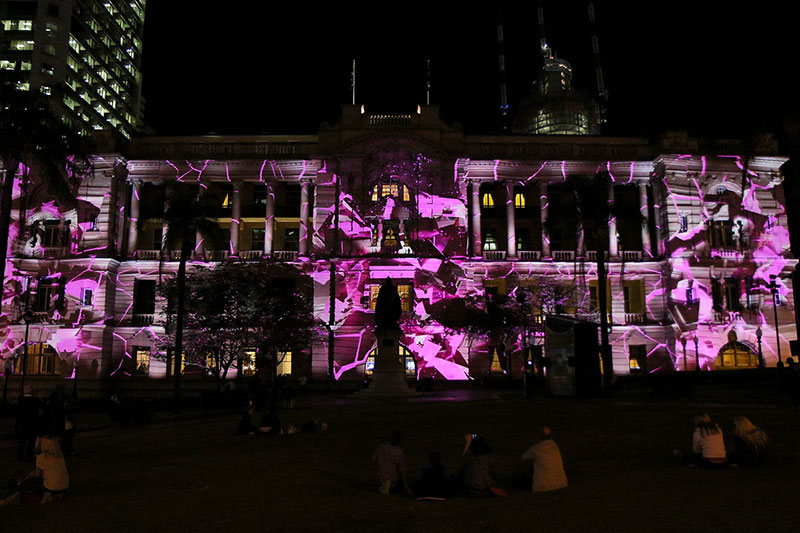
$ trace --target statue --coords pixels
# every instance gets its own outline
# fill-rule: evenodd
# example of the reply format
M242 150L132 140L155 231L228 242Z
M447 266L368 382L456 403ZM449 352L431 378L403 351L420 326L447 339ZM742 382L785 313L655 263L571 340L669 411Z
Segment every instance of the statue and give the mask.
M401 300L396 288L392 283L390 278L387 277L379 290L375 311L375 322L378 329L399 329L398 322L402 312Z

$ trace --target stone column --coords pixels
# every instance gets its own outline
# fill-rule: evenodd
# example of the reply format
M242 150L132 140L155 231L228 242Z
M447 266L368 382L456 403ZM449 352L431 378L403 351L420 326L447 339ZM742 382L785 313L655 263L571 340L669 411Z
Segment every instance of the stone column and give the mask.
M542 257L551 257L551 252L549 238L546 228L546 224L548 217L548 212L549 198L547 194L547 189L548 183L545 181L539 181L540 205L541 209L540 213L542 252Z
M271 256L273 251L273 236L274 222L275 200L274 190L271 183L266 184L267 189L265 221L264 246L264 256Z
M640 212L642 216L642 224L641 231L642 245L644 257L651 257L652 251L651 246L648 215L649 217L649 207L647 189L647 183L639 183L640 201Z
M507 228L507 258L516 258L517 256L516 236L515 225L515 206L514 183L509 180L506 184L506 206Z
M240 189L242 186L242 181L235 181L233 184L232 199L232 209L230 231L230 253L233 255L237 255L239 250L239 235L241 211L241 206Z
M139 196L141 188L141 181L135 180L131 182L131 194L130 225L128 229L128 255L133 256L137 248L138 225L138 221L140 214L140 200Z
M309 181L303 180L301 183L300 208L299 246L299 256L308 256L309 242L308 220L310 210L309 201Z
M609 221L609 259L613 257L617 257L619 253L618 244L616 219L612 217ZM614 204L614 188L612 184L609 188L609 195L608 200L609 204Z
M472 191L471 190L472 209L472 232L473 256L482 256L481 220L480 181L474 179L471 183Z

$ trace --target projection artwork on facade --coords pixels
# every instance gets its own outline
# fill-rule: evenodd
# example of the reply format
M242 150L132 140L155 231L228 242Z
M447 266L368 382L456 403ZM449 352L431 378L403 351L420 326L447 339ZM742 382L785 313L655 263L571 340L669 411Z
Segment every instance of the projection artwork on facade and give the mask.
M158 138L135 141L125 154L101 153L79 187L77 202L65 203L52 197L27 167L18 168L3 292L0 347L11 372L20 372L25 310L30 311L28 373L68 378L75 372L93 379L160 377L167 375L167 337L164 333L165 303L156 289L160 281L175 274L178 255L164 246L164 183L180 181L220 200L222 244L196 238L189 268L225 261L276 260L291 263L313 279L315 312L320 333L305 352L293 354L282 372L319 379L328 377L328 329L333 329L333 378L362 380L375 347L373 311L379 285L390 276L403 299L402 340L410 375L462 381L489 373L520 375L526 346L544 343L539 318L489 333L459 321L466 305L484 305L493 297L527 298L531 313L564 315L597 321L597 267L591 233L554 222L571 217L562 184L571 177L607 172L613 183L608 197L582 201L609 201L621 208L609 224L607 280L614 374L753 367L760 354L767 367L778 363L778 337L783 358L789 354L788 342L796 337L790 274L797 261L790 256L779 167L785 161L768 142L748 158L713 147L703 152L697 141L675 134L656 146L640 139L467 136L430 118L427 108L421 117L345 114L343 123L312 136L241 138ZM203 374L202 365L187 352L186 373ZM780 325L776 336L774 304Z

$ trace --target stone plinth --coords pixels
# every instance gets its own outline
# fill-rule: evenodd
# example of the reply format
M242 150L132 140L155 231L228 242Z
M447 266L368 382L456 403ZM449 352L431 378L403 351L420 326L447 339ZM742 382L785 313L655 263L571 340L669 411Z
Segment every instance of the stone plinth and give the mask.
M414 396L420 394L406 384L405 369L404 361L400 360L399 341L402 336L402 330L398 329L376 329L375 334L377 341L377 349L371 382L368 388L356 392L353 396L368 398L385 398Z

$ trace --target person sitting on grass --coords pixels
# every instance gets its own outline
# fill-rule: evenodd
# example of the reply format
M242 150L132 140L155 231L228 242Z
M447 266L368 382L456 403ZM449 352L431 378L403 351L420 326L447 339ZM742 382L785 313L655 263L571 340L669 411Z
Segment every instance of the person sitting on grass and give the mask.
M494 480L492 472L493 466L492 448L483 436L476 434L465 434L465 447L463 452L464 462L459 476L462 486L468 494L475 496L488 495L507 496L506 491Z
M711 422L710 417L706 414L700 414L695 417L695 429L693 434L692 455L690 462L690 466L696 465L711 468L727 466L727 456L722 431L718 424Z
M406 471L406 457L400 445L403 440L403 433L399 430L394 430L388 442L384 442L380 444L373 454L373 459L377 466L377 470L380 494L387 495L391 493L402 492L410 495L410 488L407 480Z
M760 466L762 462L769 445L769 438L763 430L755 425L747 418L742 415L733 419L734 429L734 451L732 455L732 460L737 464L748 466Z
M522 461L532 460L534 464L533 468L532 487L533 492L543 492L561 489L568 486L567 478L564 470L561 453L558 446L553 439L549 426L542 426L539 431L537 437L538 441L522 455Z
M432 451L429 455L429 460L427 465L423 466L420 479L416 481L413 487L413 492L416 499L421 500L445 500L452 497L454 485L454 479L446 474L446 469L442 463L441 454L437 451Z
M255 409L251 404L246 411L242 413L237 429L237 434L242 435L248 435L252 436L260 434L258 427L253 424L253 417Z
M57 438L55 436L45 435L37 438L35 445L37 455L35 469L20 481L17 492L1 501L4 505L22 500L22 493L32 493L36 497L29 501L39 501L44 504L61 498L69 487L69 477L64 457Z

